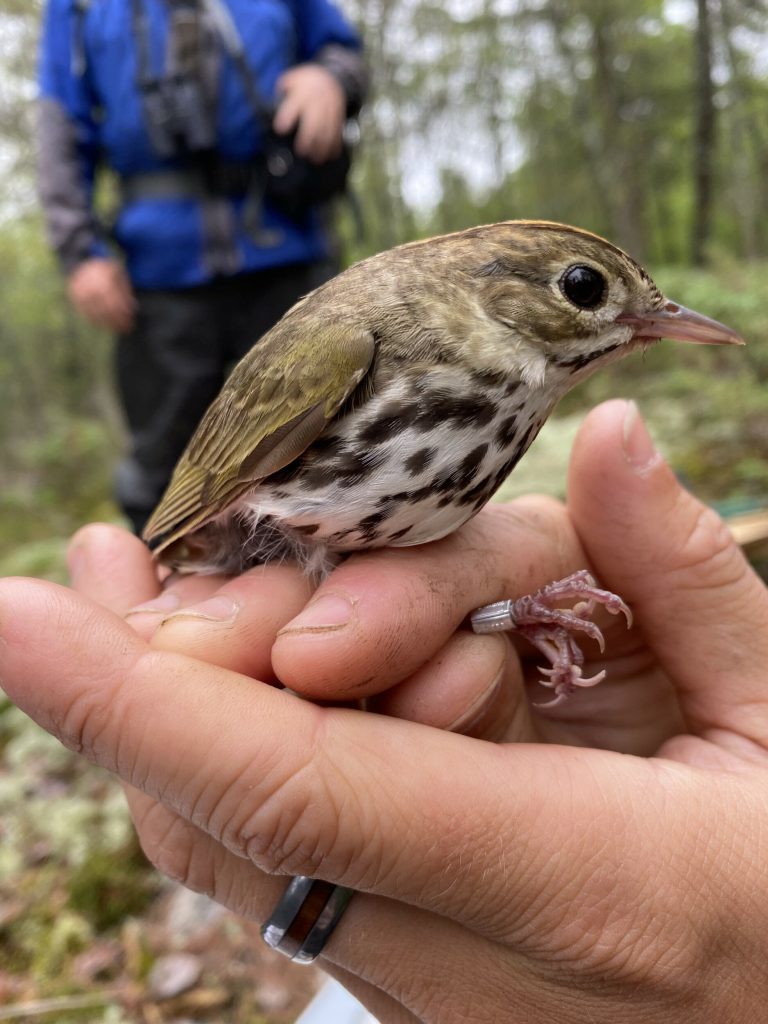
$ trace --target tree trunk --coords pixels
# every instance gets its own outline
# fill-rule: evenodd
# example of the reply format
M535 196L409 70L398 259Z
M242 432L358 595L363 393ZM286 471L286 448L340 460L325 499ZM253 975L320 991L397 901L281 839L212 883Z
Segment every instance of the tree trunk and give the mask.
M593 61L593 103L602 138L602 159L610 171L611 190L616 228L615 239L639 261L644 262L647 257L647 215L643 184L640 178L640 162L637 154L631 150L631 134L623 123L621 115L621 98L614 68L615 53L605 12L595 11L591 23L591 54Z
M754 96L754 79L743 71L743 60L734 43L734 35L738 25L738 4L733 4L728 0L721 0L719 6L720 30L729 72L730 107L727 118L730 125L732 138L730 144L734 157L734 174L729 173L730 192L735 196L735 206L742 225L743 254L748 260L759 259L768 248L768 198L764 184L768 179L768 136L765 131L762 117L763 107L761 96Z
M697 22L695 40L695 91L694 180L694 203L691 236L691 254L694 265L702 266L706 261L706 251L711 232L714 163L715 123L714 88L712 77L712 39L710 15L708 0L697 0Z

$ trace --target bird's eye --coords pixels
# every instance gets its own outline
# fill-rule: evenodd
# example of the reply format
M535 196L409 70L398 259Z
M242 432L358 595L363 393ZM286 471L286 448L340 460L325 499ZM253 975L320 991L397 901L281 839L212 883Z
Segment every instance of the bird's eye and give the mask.
M567 299L576 306L582 309L594 309L599 305L603 298L606 288L606 281L601 273L587 265L573 265L564 272L559 282L561 290Z

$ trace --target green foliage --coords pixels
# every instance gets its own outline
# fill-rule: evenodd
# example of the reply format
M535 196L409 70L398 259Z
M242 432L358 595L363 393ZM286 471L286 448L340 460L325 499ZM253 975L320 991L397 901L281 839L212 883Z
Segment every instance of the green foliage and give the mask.
M562 0L475 0L471 3L407 3L403 0L347 0L345 5L363 28L376 91L364 123L364 163L358 178L369 223L369 252L409 237L408 206L402 198L419 192L418 221L424 234L508 217L541 217L574 223L609 236L642 260L658 264L686 263L692 257L694 228L701 215L696 192L696 169L711 160L712 188L705 244L749 259L765 255L768 244L768 200L764 186L768 165L768 134L764 125L768 86L761 57L768 20L765 5L736 0L712 0L709 9L713 74L704 94L697 72L695 5L671 5L658 0L566 3ZM713 127L713 152L703 150L694 114L705 98Z
M68 906L87 921L99 933L120 925L127 917L140 914L146 907L149 900L155 893L155 885L149 881L146 872L146 862L138 854L138 847L130 851L122 850L116 855L103 849L90 851L86 860L76 868L70 877Z
M156 892L156 883L139 851L120 786L114 779L82 762L0 696L0 904L16 901L21 909L0 932L5 966L39 980L60 981L64 964L98 935L119 925L129 915L141 912Z
M38 889L37 895L45 895L47 899L37 904L30 915L13 930L8 945L11 954L15 953L20 966L24 967L33 978L43 981L54 981L61 978L64 967L71 957L86 948L93 936L87 922L80 916L67 911L59 911L54 917L46 913L46 909L55 903L53 887L43 886L42 890Z
M0 575L19 573L64 578L62 555L66 540L80 524L95 518L115 519L116 511L111 501L109 481L121 438L111 383L111 347L99 333L86 328L76 319L64 301L60 277L46 249L39 219L31 218L8 225L0 237L0 417Z
M58 741L42 730L31 726L29 720L15 708L6 706L0 715L0 747L3 757L0 778L0 884L7 883L23 866L30 847L37 846L38 854L50 862L72 869L81 867L97 848L111 855L122 854L132 846L132 831L128 824L121 790L106 773L96 773L79 759L75 759Z

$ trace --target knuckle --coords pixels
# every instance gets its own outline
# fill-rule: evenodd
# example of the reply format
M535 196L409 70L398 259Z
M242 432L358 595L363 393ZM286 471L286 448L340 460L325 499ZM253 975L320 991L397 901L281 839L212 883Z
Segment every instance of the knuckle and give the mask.
M307 741L304 756L299 760L293 754L291 773L275 779L259 799L258 806L240 820L231 819L225 831L224 844L268 873L317 875L325 872L339 878L355 871L354 885L358 874L367 876L378 869L371 851L376 845L371 839L371 829L361 827L366 808L356 806L355 801L360 779L345 776L343 764L348 758L334 759L323 754L323 749L339 749L338 744L328 744L323 713L318 713L314 735Z
M310 795L310 791L316 788L311 782L307 785L306 772L300 771L280 785L241 828L235 843L253 863L267 871L277 873L314 874L333 852L337 830L336 823L320 812L316 801Z
M130 739L136 735L130 724L132 680L148 673L155 673L158 669L146 659L154 659L153 651L140 654L124 671L117 670L111 678L101 678L89 685L80 686L67 703L52 719L51 725L59 739L69 748L128 780L134 775L137 752ZM73 644L83 643L87 635L87 629L84 638L74 638Z
M222 842L266 871L311 874L335 851L339 829L338 807L333 794L334 787L328 783L329 766L321 751L322 714L316 714L314 734L309 730L303 733L305 746L302 756L275 757L274 778L261 778L258 806L245 808L245 814L239 806L221 827ZM284 765L290 762L290 771L286 773Z
M95 688L78 691L59 711L52 713L51 727L63 744L75 752L95 761L98 740L106 725L105 719L108 712L102 694Z
M671 916L668 905L659 911L667 926L662 935L657 927L649 927L647 922L641 924L643 913L637 914L637 924L607 930L600 935L585 954L585 965L590 975L599 977L605 982L648 994L656 998L675 999L685 998L696 988L706 967L707 954L702 947L701 937L690 920L692 914Z
M707 506L698 504L694 513L688 517L687 525L681 535L675 537L674 545L669 553L669 563L672 574L695 580L699 586L712 586L715 581L720 585L736 581L743 576L746 566L742 558L734 558L736 547L730 531L718 513Z
M213 890L213 880L209 863L195 856L195 847L198 836L197 830L186 820L173 814L160 804L152 804L143 816L134 816L138 835L143 851L154 868L167 877L193 890L210 894Z

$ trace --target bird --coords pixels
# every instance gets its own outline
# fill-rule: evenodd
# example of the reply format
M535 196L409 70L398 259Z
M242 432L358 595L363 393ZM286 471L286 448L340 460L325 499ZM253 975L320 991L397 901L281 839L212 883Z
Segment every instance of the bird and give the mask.
M200 422L143 534L158 560L179 571L236 574L260 563L291 560L319 581L352 551L427 544L454 532L485 505L525 453L560 398L595 371L664 337L703 344L744 344L736 331L667 299L639 263L612 243L586 230L548 221L510 220L407 243L358 262L299 300L238 364ZM541 682L555 691L550 705L603 678L582 676L583 653L573 634L582 630L602 644L602 634L590 616L598 603L631 619L622 598L601 589L585 570L528 596L476 610L471 623L477 632L516 629L548 658ZM564 599L578 600L573 610L562 608Z

